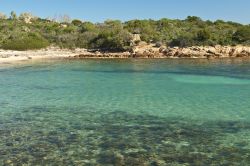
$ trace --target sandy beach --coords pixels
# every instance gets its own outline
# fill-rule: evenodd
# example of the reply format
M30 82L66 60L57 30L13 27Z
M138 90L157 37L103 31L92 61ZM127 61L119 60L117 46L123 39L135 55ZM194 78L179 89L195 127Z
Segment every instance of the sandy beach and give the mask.
M77 50L62 49L55 47L51 47L49 48L38 50L19 51L9 50L1 50L0 48L0 64L3 63L10 63L23 61L27 61L41 59L53 59L64 58L73 57L77 55L82 54L87 51L84 49L75 49Z

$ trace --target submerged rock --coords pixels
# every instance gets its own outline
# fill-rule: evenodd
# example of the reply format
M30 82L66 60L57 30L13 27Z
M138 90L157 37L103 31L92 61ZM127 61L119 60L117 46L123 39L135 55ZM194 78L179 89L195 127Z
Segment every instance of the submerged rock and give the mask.
M0 162L5 163L9 159L15 165L27 164L28 165L38 165L42 163L44 165L107 165L124 166L129 165L141 166L182 165L192 165L196 166L205 165L231 165L245 165L250 165L250 159L248 155L250 152L248 140L238 138L228 144L225 140L228 135L232 135L233 139L242 133L246 133L250 131L250 126L249 122L241 121L215 121L199 123L188 119L180 118L171 118L154 116L146 114L135 114L119 111L109 112L101 111L96 117L96 112L88 112L73 114L68 112L55 119L51 116L46 116L50 112L56 116L61 109L50 108L54 111L38 111L45 117L40 123L33 118L32 119L30 114L26 114L28 121L18 121L19 130L15 130L15 120L10 123L4 123L0 131L0 144L3 148L0 149ZM11 140L16 140L10 147L6 143ZM62 117L68 117L62 124ZM67 123L72 120L75 121L79 118L78 122ZM28 125L31 121L33 125ZM28 110L35 110L29 108ZM75 127L81 125L82 127ZM44 128L44 132L41 128Z

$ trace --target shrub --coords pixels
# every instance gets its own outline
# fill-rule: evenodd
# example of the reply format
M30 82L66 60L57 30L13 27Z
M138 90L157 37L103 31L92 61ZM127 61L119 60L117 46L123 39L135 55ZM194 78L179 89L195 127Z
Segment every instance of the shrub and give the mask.
M80 20L76 19L71 22L71 23L76 26L80 26L82 23L82 21Z
M125 31L122 31L117 33L113 33L108 31L109 32L103 32L98 35L92 42L92 46L93 48L97 48L106 50L115 51L123 51L129 49L130 41L130 37L131 37L129 33Z
M173 39L168 45L172 47L174 46L185 47L193 46L195 42L194 41L191 37L187 36L181 36L176 39Z
M95 31L96 29L96 28L95 24L94 24L90 22L86 22L82 23L82 25L80 27L80 32L83 33L89 31Z
M205 30L201 30L197 32L197 36L196 39L201 42L208 40L210 38L210 34L207 30L203 29Z
M233 40L234 40L239 43L245 42L249 42L250 40L250 26L245 26L247 27L242 27L237 30L234 34L233 36Z
M93 41L96 37L97 39L98 34L94 32L88 31L86 32L85 32L79 35L78 36L76 44L76 47L85 48L92 48L91 45L90 41Z
M3 43L2 47L3 49L16 50L28 50L39 49L47 47L49 44L49 42L45 39L39 35L37 34L29 33L31 34L25 34L22 36L16 37L12 37L12 36Z
M101 31L95 39L91 41L91 47L105 50L116 51L123 51L129 49L131 37L131 34L125 30L121 28L121 29L119 28L117 29L113 27L106 27Z

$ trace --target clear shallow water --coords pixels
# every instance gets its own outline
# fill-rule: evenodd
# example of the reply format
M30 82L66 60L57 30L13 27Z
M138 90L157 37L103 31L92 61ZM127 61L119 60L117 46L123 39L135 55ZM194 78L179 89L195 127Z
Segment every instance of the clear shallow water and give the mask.
M34 165L159 165L250 165L250 60L217 60L213 61L203 60L141 60L97 60L37 62L12 66L7 65L0 67L0 163L7 165L29 164Z

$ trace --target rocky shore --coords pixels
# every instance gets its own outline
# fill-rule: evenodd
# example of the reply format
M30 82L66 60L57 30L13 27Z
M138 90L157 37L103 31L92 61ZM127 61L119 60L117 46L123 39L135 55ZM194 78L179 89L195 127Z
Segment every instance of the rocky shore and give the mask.
M218 45L213 47L211 46L206 46L202 47L200 46L196 46L184 48L180 48L176 47L172 48L168 48L160 50L161 53L165 56L169 57L188 58L226 58L245 57L250 57L250 47L248 46L220 46Z
M84 49L76 49L72 50L66 49L62 49L55 47L51 47L44 49L39 50L19 51L4 50L0 50L0 63L16 61L25 61L35 59L45 59L66 58L78 59L83 58L209 58L207 59L216 58L227 58L246 57L250 57L250 46L240 46L242 45L234 46L195 46L182 48L178 47L172 47L158 46L158 47L154 44L147 44L143 42L133 47L130 51L124 52L103 52Z
M227 58L246 57L250 57L250 47L248 46L218 46L220 45L214 46L195 46L183 48L177 47L163 47L165 46L156 47L155 44L142 44L131 48L133 49L129 52L115 53L101 52L95 51L97 52L85 52L76 56L73 57L76 58L209 58L207 59L214 58Z

